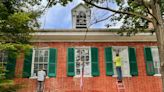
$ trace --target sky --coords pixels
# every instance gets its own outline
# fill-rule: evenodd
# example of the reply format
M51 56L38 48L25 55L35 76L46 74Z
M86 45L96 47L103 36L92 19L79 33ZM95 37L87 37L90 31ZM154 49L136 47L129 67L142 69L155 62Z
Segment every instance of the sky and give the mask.
M70 3L65 6L60 6L62 5L58 4L48 9L47 10L41 17L42 18L39 18L40 23L41 21L41 25L40 29L71 29L72 27L71 8L72 9L80 3L83 3L82 0L72 0L74 1ZM95 19L93 20L98 19L99 19L103 17L105 18L113 13L107 11L96 9L98 8L93 8L92 11L91 15L92 17L91 21L95 22L92 20ZM110 22L108 21L102 21L104 22L97 23L91 26L90 28L106 28L105 24ZM118 25L116 26L111 26L111 28L119 28L121 24L122 23L118 23ZM112 3L108 5L112 6L114 8L118 8Z

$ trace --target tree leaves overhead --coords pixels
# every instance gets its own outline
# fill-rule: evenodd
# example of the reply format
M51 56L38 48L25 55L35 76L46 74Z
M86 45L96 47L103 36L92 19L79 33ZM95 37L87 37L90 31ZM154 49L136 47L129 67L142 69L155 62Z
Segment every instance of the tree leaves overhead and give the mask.
M3 12L0 15L0 33L2 36L0 38L1 43L24 43L24 44L29 42L30 38L30 37L29 33L32 32L33 28L38 27L38 25L37 21L33 21L36 20L38 16L39 18L40 12L41 11L36 11L28 10L30 11L23 10L28 6L27 2L23 2L20 0L19 1L21 2L18 2L18 0L2 0L4 1L0 1L0 12Z
M128 32L126 33L128 34L129 36L129 34L134 32L135 33L139 31L141 31L146 28L148 28L148 23L154 21L151 19L155 17L151 15L153 14L152 13L150 9L151 7L147 4L143 1L145 0L103 0L103 2L100 2L100 0L98 0L99 2L93 1L95 0L90 0L90 3L89 0L82 0L84 1L88 4L96 7L100 9L103 9L108 11L111 12L115 13L115 16L111 17L108 23L110 23L105 25L109 25L112 21L114 25L115 24L116 24L121 21L122 21L122 27L121 25L122 30L126 30L127 31L127 29L131 29L135 31L131 32L128 33ZM113 8L112 6L105 6L105 4L101 5L101 3L112 3L112 2L116 3L117 6L114 6L118 8L114 9ZM154 2L150 2L151 5ZM163 1L164 1L164 0L161 0Z
M161 12L164 16L164 0L161 0L160 4L161 8Z

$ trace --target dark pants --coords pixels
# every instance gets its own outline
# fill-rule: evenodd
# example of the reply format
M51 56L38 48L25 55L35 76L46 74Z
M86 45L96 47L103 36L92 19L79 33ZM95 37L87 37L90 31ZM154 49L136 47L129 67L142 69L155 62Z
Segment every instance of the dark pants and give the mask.
M116 69L118 77L117 76L118 81L122 81L122 72L121 67L116 67Z
M38 81L37 88L37 92L43 92L44 85L44 81Z

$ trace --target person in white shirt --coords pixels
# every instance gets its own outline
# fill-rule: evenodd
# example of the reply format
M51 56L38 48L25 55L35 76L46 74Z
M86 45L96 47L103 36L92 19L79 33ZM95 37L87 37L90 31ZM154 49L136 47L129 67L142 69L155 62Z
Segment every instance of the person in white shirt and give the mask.
M37 92L43 92L44 83L46 75L46 71L45 73L44 69L42 69L38 71L38 75L37 82L38 80L37 88Z

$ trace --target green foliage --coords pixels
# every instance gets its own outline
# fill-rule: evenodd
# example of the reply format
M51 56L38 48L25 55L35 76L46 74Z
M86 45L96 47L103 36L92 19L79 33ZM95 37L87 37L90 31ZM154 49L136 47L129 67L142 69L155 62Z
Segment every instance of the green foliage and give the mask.
M109 17L111 18L107 20L110 21L105 25L109 25L108 27L112 25L114 25L121 21L122 22L121 31L120 30L119 34L122 34L123 31L124 33L126 29L126 31L128 36L132 34L134 34L140 32L145 29L148 28L148 23L151 21L145 18L150 18L150 16L153 18L152 14L150 8L151 10L151 7L146 5L143 0L100 0L88 2L88 0L84 0L85 2L93 7L94 5L96 6L97 4L98 8L106 10L110 12L111 11L115 13L112 17ZM107 3L115 3L115 4L118 9L114 9L110 6L107 6ZM162 3L158 2L156 3L161 4L161 10L163 13L164 9L163 11L164 6L164 2ZM115 12L111 10L119 11L120 12ZM164 0L161 0L161 2L164 1ZM102 1L104 2L101 2ZM123 13L120 13L121 12Z
M38 28L39 27L39 23L37 22L37 18L40 17L41 13L41 10L33 10L29 8L33 5L31 4L38 4L35 2L31 3L28 1L36 1L34 0L0 0L0 51L10 51L10 57L16 57L20 52L25 51L31 47L29 43L30 43L31 36L30 33L32 33L34 29ZM16 90L18 87L18 85L15 85L12 80L6 80L5 76L6 72L10 72L8 71L7 71L5 66L1 64L0 69L0 92L16 92Z
M18 92L16 91L22 87L23 86L16 84L15 83L14 85L13 80L0 80L0 84L1 82L0 87L0 92Z
M161 10L161 14L162 12L164 16L164 0L160 0L161 2L160 1Z
M127 32L127 34L128 36L132 34L136 34L136 33L140 32L145 29L148 28L148 23L149 21L145 19L138 16L130 16L127 14L119 14L115 20L117 20L117 22L121 20L121 19L123 20L123 24L121 28L123 30L119 33L123 34L121 33L124 32L125 29ZM149 11L147 7L143 5L145 4L139 0L130 0L128 1L126 6L121 5L119 6L119 10L123 11L130 12L142 15L143 16L148 17L149 13ZM128 29L132 29L128 31L127 31Z

